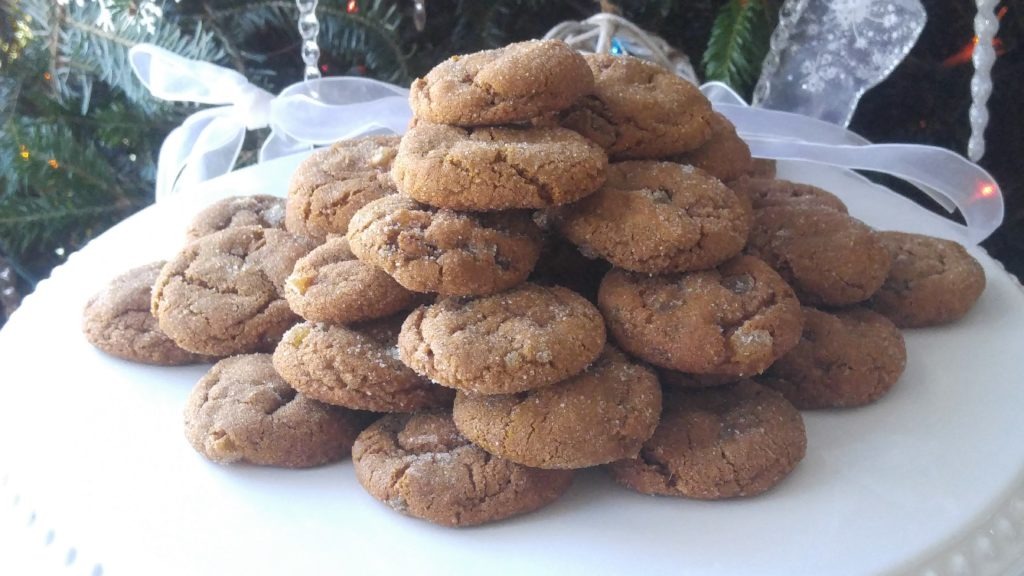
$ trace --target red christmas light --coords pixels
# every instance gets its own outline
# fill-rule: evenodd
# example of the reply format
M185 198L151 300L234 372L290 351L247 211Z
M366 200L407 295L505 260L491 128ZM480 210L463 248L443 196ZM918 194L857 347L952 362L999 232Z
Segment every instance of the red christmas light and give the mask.
M347 13L352 14L358 13L359 11L357 0L348 0L347 2L346 9Z

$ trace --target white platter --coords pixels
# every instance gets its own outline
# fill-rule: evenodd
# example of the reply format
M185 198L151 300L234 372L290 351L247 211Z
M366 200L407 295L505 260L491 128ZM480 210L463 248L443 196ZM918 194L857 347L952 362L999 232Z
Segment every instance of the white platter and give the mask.
M973 312L956 326L906 331L909 359L906 373L891 394L873 406L849 411L806 413L809 452L794 474L769 494L748 500L701 502L643 496L618 488L600 471L583 472L565 498L536 514L474 529L449 530L398 515L371 498L357 485L350 462L304 471L215 466L194 453L183 437L181 415L185 396L207 367L159 368L124 363L93 350L80 334L81 309L88 297L111 277L136 265L174 254L190 216L213 199L240 193L280 193L299 158L292 157L239 171L131 217L85 247L38 287L0 333L0 574L83 574L92 576L270 574L543 574L874 575L1019 574L1024 551L1024 380L1019 372L1024 353L1024 295L1016 281L982 251L973 250L985 267L989 284ZM782 166L779 175L820 185L842 195L854 215L879 228L909 230L958 239L959 229L847 171L793 163Z

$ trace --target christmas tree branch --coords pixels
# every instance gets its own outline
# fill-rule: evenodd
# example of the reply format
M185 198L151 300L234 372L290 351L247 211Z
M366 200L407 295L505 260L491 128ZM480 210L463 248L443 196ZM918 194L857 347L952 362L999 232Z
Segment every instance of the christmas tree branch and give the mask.
M760 69L760 65L768 49L768 37L770 33L770 22L764 0L731 0L723 6L715 20L707 47L702 60L706 80L719 80L742 92L748 90Z

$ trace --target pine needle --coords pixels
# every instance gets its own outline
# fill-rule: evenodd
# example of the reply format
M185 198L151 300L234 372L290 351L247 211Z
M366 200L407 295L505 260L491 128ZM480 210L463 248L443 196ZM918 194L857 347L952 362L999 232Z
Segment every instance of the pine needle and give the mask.
M742 92L746 92L756 79L763 59L767 51L770 32L770 20L763 0L731 0L723 6L715 20L707 47L702 60L706 80L716 80L721 81Z

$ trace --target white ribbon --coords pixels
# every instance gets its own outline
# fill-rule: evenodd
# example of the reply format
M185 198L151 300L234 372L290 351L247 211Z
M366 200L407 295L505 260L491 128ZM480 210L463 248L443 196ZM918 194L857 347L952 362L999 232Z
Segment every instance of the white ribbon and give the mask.
M247 130L270 127L272 131L260 150L260 162L330 144L337 140L372 133L403 133L411 118L407 89L370 79L354 77L334 77L295 84L287 88L277 97L251 84L238 72L205 62L190 60L151 44L138 44L129 51L130 63L137 77L155 97L165 100L219 105L192 114L166 137L159 154L156 193L157 202L195 184L230 172L238 157Z

